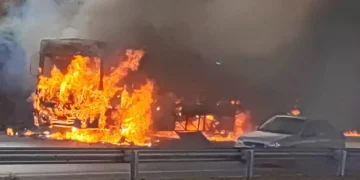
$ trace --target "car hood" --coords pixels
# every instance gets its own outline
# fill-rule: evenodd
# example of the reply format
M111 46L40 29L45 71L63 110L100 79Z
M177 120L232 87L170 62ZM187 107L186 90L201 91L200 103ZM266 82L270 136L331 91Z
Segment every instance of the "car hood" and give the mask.
M292 135L276 133L260 131L254 131L243 135L239 137L239 140L246 142L253 142L267 144L272 143L276 141L278 141L288 137L292 136Z

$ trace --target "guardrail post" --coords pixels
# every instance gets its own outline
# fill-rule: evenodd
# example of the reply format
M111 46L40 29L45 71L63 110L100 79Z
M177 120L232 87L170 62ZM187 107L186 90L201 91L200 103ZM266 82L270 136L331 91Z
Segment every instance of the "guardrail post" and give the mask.
M337 176L339 176L344 177L345 175L346 166L347 152L346 150L341 150L340 149L339 154L337 159L338 163Z
M132 151L131 152L130 169L130 180L136 180L138 179L139 165L139 154L138 150L134 150Z
M246 150L244 151L245 155L246 162L245 175L246 179L250 179L253 175L254 159L254 150Z

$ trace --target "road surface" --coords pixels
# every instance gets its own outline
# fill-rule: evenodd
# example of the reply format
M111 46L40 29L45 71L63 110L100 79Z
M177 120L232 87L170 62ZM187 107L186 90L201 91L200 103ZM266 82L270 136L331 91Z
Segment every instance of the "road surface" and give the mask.
M81 164L71 165L57 164L55 165L3 165L0 169L0 176L5 176L10 173L29 178L48 177L52 177L65 178L70 176L73 177L82 178L89 177L99 179L120 178L124 178L128 177L129 171L129 164ZM200 162L185 163L156 163L140 164L140 176L152 179L182 177L221 176L234 176L236 177L244 175L244 165L239 162L218 162L208 163ZM312 161L306 160L283 165L282 168L270 166L270 167L263 164L255 166L255 175L284 174L296 174L300 173L321 175L326 174L335 175L336 171L336 160L327 159L325 160L314 160ZM106 147L106 145L91 145L68 141L41 140L28 137L9 137L4 135L0 135L0 147ZM360 169L360 163L353 161L354 162L349 161L348 166L350 168L349 172L356 172L357 169ZM358 143L353 142L349 145L353 147L360 147Z
M72 141L68 141L48 140L50 139L43 140L38 138L26 137L10 137L4 134L5 133L0 133L0 147L115 147L111 145L99 144L89 144ZM358 138L352 138L346 143L346 147L349 148L360 148L360 137Z

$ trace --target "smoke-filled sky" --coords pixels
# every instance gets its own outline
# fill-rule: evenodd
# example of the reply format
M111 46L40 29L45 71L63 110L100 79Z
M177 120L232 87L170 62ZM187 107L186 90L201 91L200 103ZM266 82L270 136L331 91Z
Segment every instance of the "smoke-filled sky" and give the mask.
M34 80L27 75L29 58L38 51L40 40L44 38L77 37L104 40L121 49L129 47L144 48L148 53L140 70L156 81L160 89L172 91L182 95L204 94L213 97L235 96L240 98L253 113L256 118L260 119L272 113L286 111L298 99L306 114L315 118L328 119L341 128L351 128L356 125L360 128L356 109L360 104L358 93L360 89L358 74L359 70L358 52L359 42L359 13L356 9L359 3L355 0L341 1L331 0L209 0L51 0L27 0L23 5L10 8L7 18L3 18L1 29L10 28L26 54L25 61L18 57L11 60L12 73L7 73L7 79L22 79L20 88L33 87ZM214 63L219 61L221 65Z

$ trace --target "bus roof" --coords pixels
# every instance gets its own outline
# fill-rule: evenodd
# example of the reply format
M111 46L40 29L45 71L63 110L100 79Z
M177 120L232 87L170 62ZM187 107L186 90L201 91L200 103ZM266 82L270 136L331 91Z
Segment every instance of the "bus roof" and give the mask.
M41 42L40 53L46 55L70 55L81 54L87 56L101 56L103 53L106 46L106 43L101 41L86 39L69 38L67 39L43 39Z

